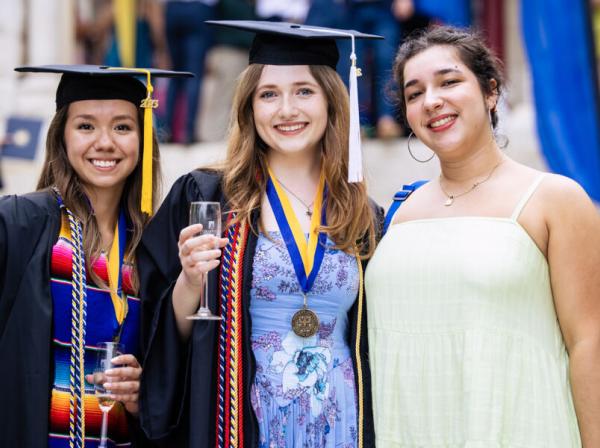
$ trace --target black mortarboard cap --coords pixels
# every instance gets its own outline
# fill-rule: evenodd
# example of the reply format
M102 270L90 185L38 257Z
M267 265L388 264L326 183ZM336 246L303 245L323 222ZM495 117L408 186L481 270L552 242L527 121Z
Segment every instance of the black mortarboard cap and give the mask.
M26 66L14 68L19 72L50 73L62 74L56 93L56 102L57 110L66 105L76 101L94 99L120 99L129 101L140 107L141 103L148 95L148 86L139 80L139 76L147 76L147 72L153 77L193 77L193 73L185 72L179 72L156 69L137 69L91 65L43 65L39 66Z
M354 30L345 30L283 22L231 20L219 20L217 21L207 21L208 24L223 26L256 33L249 55L249 64L255 63L271 65L325 65L335 69L339 58L339 54L336 43L336 39L383 39L383 37L375 35L362 33Z
M151 81L152 77L194 77L192 73L163 70L150 68L146 69L114 67L93 65L42 65L40 66L24 66L15 68L17 72L51 73L62 74L56 93L56 104L57 110L75 101L90 100L109 100L116 99L129 101L139 108L144 108L144 129L142 155L142 177L141 210L149 215L153 214L152 205L152 144L153 126L152 109L158 107L158 101L152 98L153 88ZM146 83L142 82L138 77L146 77Z

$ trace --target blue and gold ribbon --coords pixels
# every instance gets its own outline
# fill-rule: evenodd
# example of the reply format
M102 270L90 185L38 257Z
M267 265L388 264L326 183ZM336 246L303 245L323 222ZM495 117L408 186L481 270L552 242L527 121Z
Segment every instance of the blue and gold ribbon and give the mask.
M324 256L327 236L324 232L319 231L319 227L326 225L326 197L325 177L323 171L321 174L314 202L314 211L311 220L308 242L306 239L295 213L285 192L269 168L269 176L267 183L266 193L289 254L302 291L305 295L311 288L319 271Z
M115 230L112 245L108 257L108 273L110 293L114 308L117 322L121 326L127 314L127 299L123 296L122 285L122 267L124 259L126 240L126 220L124 210L121 209Z

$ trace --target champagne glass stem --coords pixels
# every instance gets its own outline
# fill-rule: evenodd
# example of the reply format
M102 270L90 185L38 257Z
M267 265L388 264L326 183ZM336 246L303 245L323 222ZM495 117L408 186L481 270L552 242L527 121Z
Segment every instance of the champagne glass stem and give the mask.
M107 446L107 430L108 416L108 412L106 411L102 411L102 419L101 432L101 436L99 448L106 448Z
M203 309L208 309L208 305L207 301L208 297L208 277L209 279L208 273L204 273L204 289L202 298L201 303L201 307L205 308Z

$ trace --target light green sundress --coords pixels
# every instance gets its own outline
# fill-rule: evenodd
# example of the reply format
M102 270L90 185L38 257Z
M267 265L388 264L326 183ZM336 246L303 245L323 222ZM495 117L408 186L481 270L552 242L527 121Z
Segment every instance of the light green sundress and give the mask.
M378 448L566 448L581 447L568 376L568 357L555 312L546 258L516 219L542 179L541 175L527 191L509 218L464 217L414 220L391 226L375 252L366 272L366 289L368 300L369 334L376 439Z

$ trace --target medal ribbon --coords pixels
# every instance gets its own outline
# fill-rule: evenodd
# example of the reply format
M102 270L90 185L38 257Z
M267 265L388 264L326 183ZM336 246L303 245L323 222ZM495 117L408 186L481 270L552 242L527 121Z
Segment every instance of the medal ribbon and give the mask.
M325 177L323 171L321 174L314 202L314 211L311 220L308 243L305 237L295 213L285 192L269 168L269 176L267 183L266 193L289 254L301 288L304 294L308 293L314 283L324 257L326 241L326 233L317 231L320 225L326 225L326 209L325 205L326 199Z
M122 284L122 268L124 257L126 241L126 220L124 210L121 208L118 221L115 229L113 241L108 258L108 268L109 288L117 322L121 325L127 313L127 302L126 297L123 297Z

